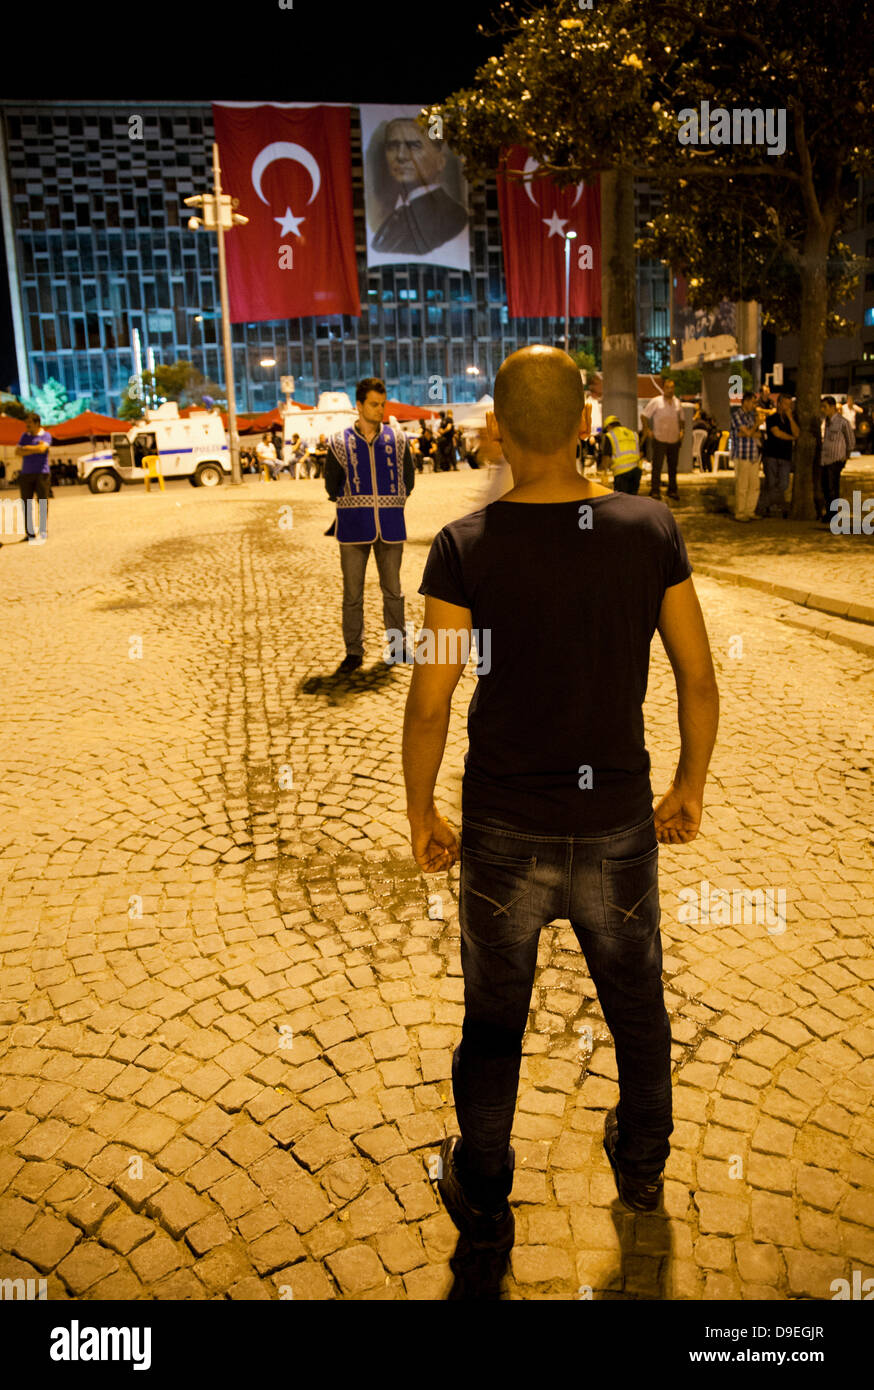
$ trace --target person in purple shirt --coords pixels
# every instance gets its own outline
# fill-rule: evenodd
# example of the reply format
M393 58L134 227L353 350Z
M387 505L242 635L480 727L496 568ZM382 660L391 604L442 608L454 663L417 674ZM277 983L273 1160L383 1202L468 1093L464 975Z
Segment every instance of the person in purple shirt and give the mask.
M21 436L15 453L22 460L19 481L20 495L24 512L25 540L43 544L47 537L47 515L51 484L49 453L52 438L49 432L42 429L39 415L31 412L25 420L26 430ZM39 537L36 533L35 521L37 510L33 505L33 498L38 499Z

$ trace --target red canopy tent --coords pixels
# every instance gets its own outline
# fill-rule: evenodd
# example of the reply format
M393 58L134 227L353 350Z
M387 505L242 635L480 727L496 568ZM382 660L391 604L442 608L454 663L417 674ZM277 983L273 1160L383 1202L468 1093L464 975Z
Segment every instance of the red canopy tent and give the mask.
M79 415L53 425L44 426L52 436L53 442L73 443L96 438L107 438L116 433L126 432L132 422L119 420L109 416L90 411L85 411Z
M10 416L0 414L0 446L13 446L17 445L22 434L26 429L25 422Z
M415 407L399 401L387 400L383 417L387 420L393 415L399 422L436 417L437 413L433 408L421 407Z

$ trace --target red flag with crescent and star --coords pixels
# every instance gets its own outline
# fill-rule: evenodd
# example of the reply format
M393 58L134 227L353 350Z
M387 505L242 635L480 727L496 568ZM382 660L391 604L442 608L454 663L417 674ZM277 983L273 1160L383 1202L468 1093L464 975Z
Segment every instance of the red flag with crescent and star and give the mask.
M552 180L539 173L539 165L523 146L513 146L506 152L502 171L497 178L509 315L515 317L565 316L566 257L566 232L576 232L570 243L569 313L575 317L601 317L600 189L597 182L582 182L560 191Z
M355 245L350 158L350 116L348 106L291 107L213 103L213 115L223 190L239 200L237 211L250 218L248 225L234 227L225 237L231 321L237 323L340 314L361 314Z

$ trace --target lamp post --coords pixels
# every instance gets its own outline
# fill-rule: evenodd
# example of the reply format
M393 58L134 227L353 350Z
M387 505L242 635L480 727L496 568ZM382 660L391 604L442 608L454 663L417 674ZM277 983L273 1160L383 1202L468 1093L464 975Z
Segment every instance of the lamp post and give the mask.
M565 244L565 321L564 348L565 352L569 353L569 308L570 286L570 242L577 237L576 231L570 230L564 234Z
M228 430L232 485L242 485L236 411L230 326L226 260L224 237L225 231L236 225L245 225L249 219L233 210L239 201L221 192L218 143L213 143L213 170L214 186L212 194L196 195L184 200L185 206L200 207L203 212L202 218L194 216L188 222L189 230L196 230L201 226L208 230L215 230L218 236L219 270L223 351L227 392Z

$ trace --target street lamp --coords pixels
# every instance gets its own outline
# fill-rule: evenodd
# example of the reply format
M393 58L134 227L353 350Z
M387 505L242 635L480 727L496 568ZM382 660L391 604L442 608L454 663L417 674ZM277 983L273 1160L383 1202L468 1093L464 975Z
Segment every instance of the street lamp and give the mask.
M235 225L245 225L249 219L233 210L239 201L221 192L221 187L218 143L214 142L212 147L214 188L212 194L196 195L183 200L186 206L202 208L203 217L192 216L188 222L189 230L196 230L200 227L217 232L218 239L222 337L227 393L229 449L233 485L242 485L237 425L230 326L226 260L224 234Z
M570 242L577 237L577 231L570 230L564 234L565 244L565 323L564 344L565 352L569 353L569 302L570 280Z

